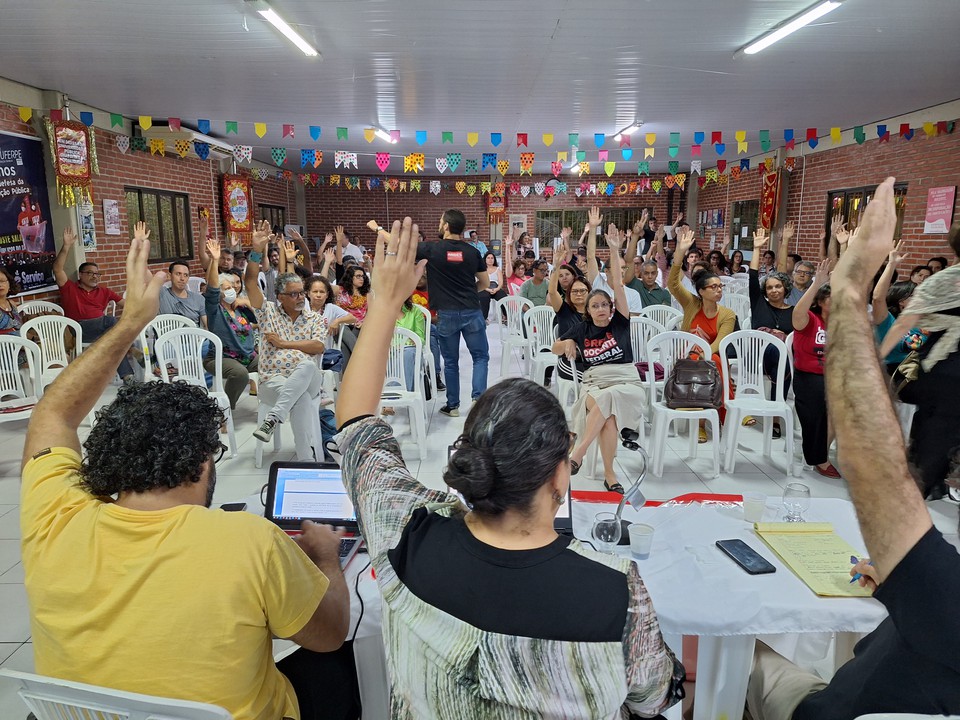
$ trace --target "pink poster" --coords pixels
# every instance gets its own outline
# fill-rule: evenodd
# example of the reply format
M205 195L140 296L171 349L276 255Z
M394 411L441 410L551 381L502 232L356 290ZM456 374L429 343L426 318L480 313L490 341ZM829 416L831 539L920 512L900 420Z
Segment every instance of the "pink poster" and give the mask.
M923 234L939 234L948 232L952 222L956 188L956 186L931 188L928 191L928 197Z

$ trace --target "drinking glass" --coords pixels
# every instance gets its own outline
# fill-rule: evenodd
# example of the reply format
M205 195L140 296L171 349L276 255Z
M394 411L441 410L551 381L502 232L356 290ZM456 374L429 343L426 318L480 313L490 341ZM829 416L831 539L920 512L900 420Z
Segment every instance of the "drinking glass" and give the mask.
M786 512L785 522L804 522L802 515L805 511L809 509L811 496L809 487L801 483L791 482L786 485L783 494L783 505Z
M616 517L615 513L607 512L603 512L596 515L592 531L592 537L597 545L597 549L603 552L608 552L612 553L620 540L622 531L621 526L621 521Z

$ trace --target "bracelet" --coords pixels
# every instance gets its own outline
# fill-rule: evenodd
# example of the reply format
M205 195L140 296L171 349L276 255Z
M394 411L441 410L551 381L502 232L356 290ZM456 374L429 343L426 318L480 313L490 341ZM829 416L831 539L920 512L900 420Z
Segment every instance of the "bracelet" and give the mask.
M255 251L251 251L248 256L248 260L252 262L258 263L262 260L263 254L259 252Z

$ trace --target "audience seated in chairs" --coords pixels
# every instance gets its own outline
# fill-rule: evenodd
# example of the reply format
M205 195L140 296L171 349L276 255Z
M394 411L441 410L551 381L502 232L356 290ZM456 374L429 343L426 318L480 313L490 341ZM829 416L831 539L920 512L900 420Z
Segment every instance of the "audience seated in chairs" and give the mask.
M339 564L339 536L330 528L306 522L296 542L270 522L251 514L210 510L216 477L215 464L225 449L217 433L224 416L204 389L181 383L145 383L121 388L115 401L101 410L82 451L77 429L107 386L119 361L157 311L164 272L145 283L149 245L145 233L136 233L129 252L126 308L118 323L67 367L46 392L32 414L24 448L21 516L23 561L30 608L36 671L40 674L128 691L211 703L228 709L234 718L283 717L317 718L333 704L352 701L338 684L323 682L341 661L326 654L342 646L349 626L349 595ZM285 659L280 670L273 662L271 637L289 638L304 648Z
M505 285L505 279L499 267L496 255L492 252L487 251L484 255L484 262L485 262L490 283L486 289L478 291L478 295L480 302L480 309L484 318L488 318L491 301L496 301L508 295Z
M19 329L24 321L18 309L18 304L10 297L19 294L19 288L13 275L4 266L0 265L0 335L19 335Z
M650 600L631 560L600 556L553 530L553 519L570 483L569 436L561 407L547 390L523 379L508 379L485 391L471 410L444 479L463 494L470 510L455 496L424 488L408 473L389 427L374 416L382 387L371 379L384 377L387 355L399 306L410 294L423 264L415 265L417 228L408 219L394 223L389 242L379 238L376 256L376 303L369 313L352 362L345 375L338 410L345 485L353 499L383 598L392 715L422 718L469 717L538 717L546 713L571 716L614 717L629 711L652 717L679 699L683 669L663 641ZM471 647L471 661L464 664L460 647Z

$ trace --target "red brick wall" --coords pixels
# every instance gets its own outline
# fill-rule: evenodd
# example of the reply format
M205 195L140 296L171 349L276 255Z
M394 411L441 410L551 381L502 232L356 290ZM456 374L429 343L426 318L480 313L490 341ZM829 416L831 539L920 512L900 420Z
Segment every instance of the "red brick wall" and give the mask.
M925 263L931 256L940 255L951 258L953 254L946 242L946 234L923 235L928 188L960 185L960 133L946 134L930 138L918 131L911 142L894 136L887 144L872 140L860 145L849 145L797 158L797 168L791 173L786 173L788 200L784 220L794 220L798 225L797 239L791 249L805 257L817 257L825 226L828 192L841 189L875 185L891 174L907 185L905 212L901 238L905 238L907 257L904 267ZM717 230L718 241L730 231L729 205L736 200L759 199L761 184L755 169L739 180L730 180L726 187L712 183L700 191L698 206L700 210L724 208L726 212L724 234Z
M100 173L94 176L93 185L94 213L98 249L86 252L86 260L98 264L102 273L101 283L120 292L125 282L125 259L130 238L123 187L134 186L180 192L188 194L193 238L194 258L190 264L192 275L202 274L197 254L197 244L200 240L197 207L204 206L211 210L211 230L222 238L222 225L219 209L219 166L212 160L202 161L191 154L184 158L169 154L162 157L148 153L130 151L122 154L116 147L116 133L96 128L95 134ZM259 203L285 206L289 223L293 221L295 214L294 190L291 183L270 178L261 182L251 178L254 207ZM0 103L0 130L36 136L33 125L20 122L17 107ZM105 232L102 202L105 198L119 201L122 235L109 237ZM30 297L59 301L59 291ZM166 270L167 263L153 263L151 270ZM54 230L59 236L64 228L55 226ZM49 166L45 169L49 178L53 170ZM243 241L249 244L249 236L244 236ZM240 173L249 174L247 170L241 169Z

